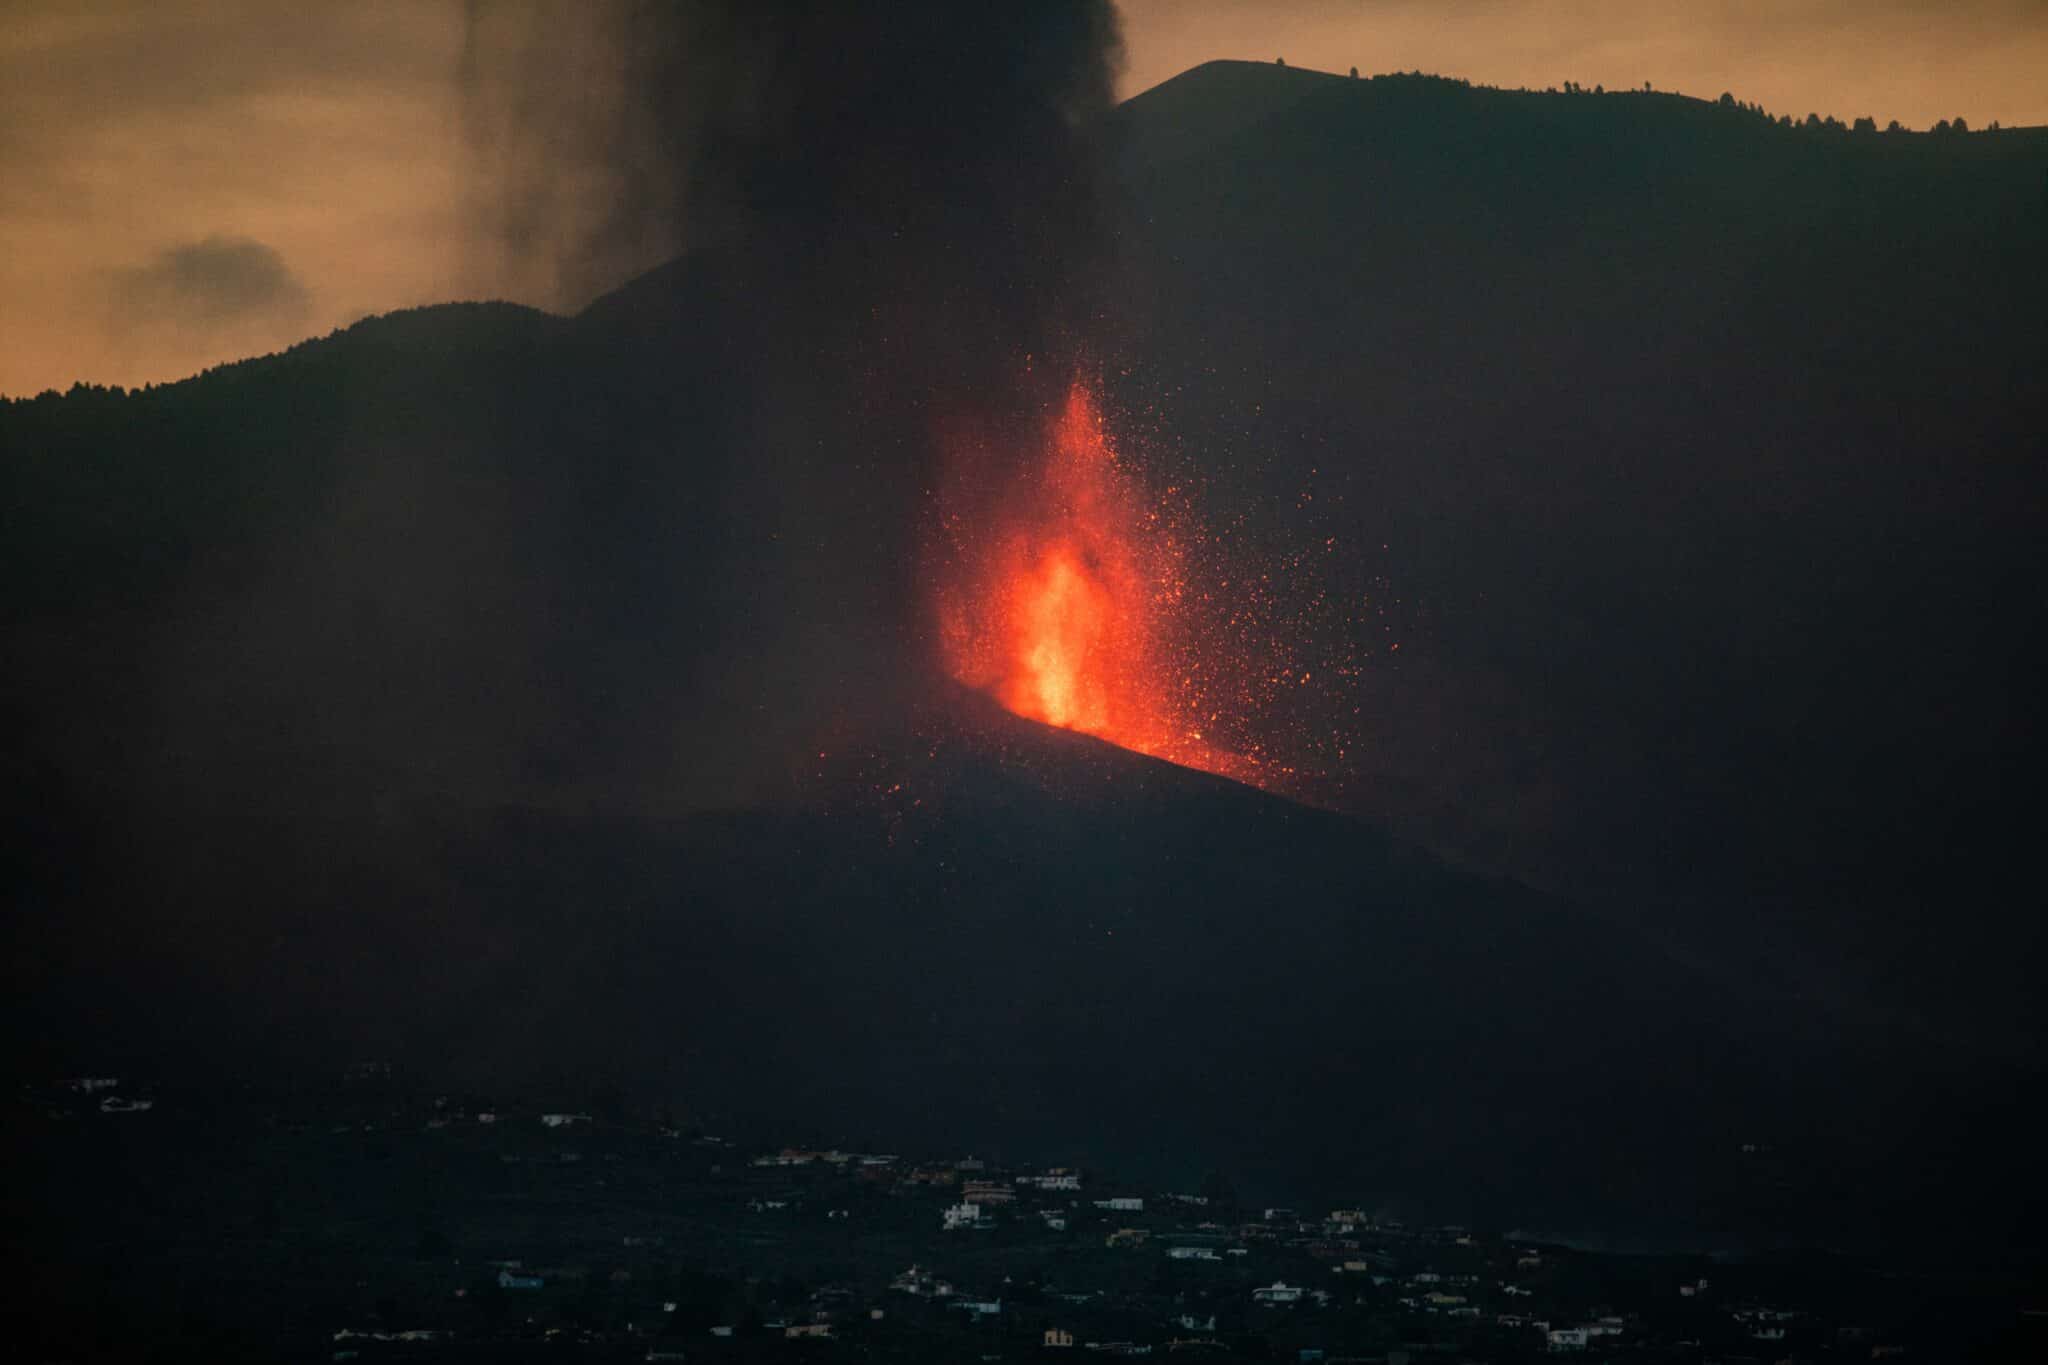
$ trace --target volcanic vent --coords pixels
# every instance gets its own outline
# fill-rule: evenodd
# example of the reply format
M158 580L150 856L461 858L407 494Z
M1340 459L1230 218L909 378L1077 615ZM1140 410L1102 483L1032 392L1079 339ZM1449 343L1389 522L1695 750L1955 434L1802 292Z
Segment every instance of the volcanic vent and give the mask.
M1136 752L1270 789L1286 789L1340 738L1321 733L1308 743L1290 702L1319 678L1316 657L1341 633L1315 628L1330 613L1327 595L1244 564L1245 550L1209 529L1186 488L1154 488L1113 438L1096 390L1078 379L1018 451L979 431L949 436L954 472L940 494L940 527L934 573L941 662L947 674L1025 718L1088 734ZM1356 671L1341 664L1321 669L1325 677L1346 685Z

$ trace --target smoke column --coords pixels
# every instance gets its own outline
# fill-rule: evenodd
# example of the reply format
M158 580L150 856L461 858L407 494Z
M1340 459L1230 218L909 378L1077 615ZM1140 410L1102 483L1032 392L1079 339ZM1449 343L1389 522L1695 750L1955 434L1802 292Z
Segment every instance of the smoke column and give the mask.
M508 280L559 306L579 306L605 286L681 252L679 326L726 329L733 383L752 405L734 424L743 472L727 493L735 507L791 530L762 553L787 590L763 613L784 620L860 621L861 630L902 640L928 629L915 577L918 528L944 457L933 434L949 420L1031 421L1064 401L1107 253L1090 122L1110 107L1122 51L1115 8L1104 0L964 5L933 0L868 3L472 3L462 71L468 127L485 193L476 204L505 253ZM861 601L821 589L826 582L863 584Z
M506 251L515 280L541 281L552 303L567 307L676 251L742 241L833 272L817 303L886 308L892 317L985 351L1029 349L1072 309L1073 291L1101 250L1086 123L1110 106L1122 52L1115 10L1106 0L964 5L928 0L815 3L469 0L461 74L467 129L483 185L476 207Z

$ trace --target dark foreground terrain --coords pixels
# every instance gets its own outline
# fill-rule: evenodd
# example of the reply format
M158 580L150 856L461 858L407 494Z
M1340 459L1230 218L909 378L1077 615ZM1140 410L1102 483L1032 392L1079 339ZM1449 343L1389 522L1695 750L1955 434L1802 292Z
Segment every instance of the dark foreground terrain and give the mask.
M680 1120L632 1119L606 1108L554 1110L418 1091L375 1062L276 1093L207 1093L106 1078L27 1088L11 1097L6 1123L39 1173L40 1195L14 1233L38 1253L16 1267L7 1335L24 1360L996 1360L1106 1354L1225 1360L1535 1360L1560 1352L1608 1361L2038 1360L2048 1347L2048 1300L2028 1267L1973 1246L1925 1247L1905 1262L1790 1253L1741 1258L1589 1252L1495 1225L1446 1226L1329 1198L1282 1210L1240 1197L1226 1172L1168 1189L1099 1169L1044 1168L1019 1153L960 1158L738 1140Z
M310 829L251 810L224 830L207 810L156 826L145 854L108 836L66 861L117 892L106 916L39 925L46 953L81 973L28 977L12 1008L28 1020L19 1067L272 1082L372 1055L399 1058L423 1084L517 1094L605 1085L642 1107L669 1106L780 1133L828 1114L844 1128L927 1150L1017 1150L1169 1184L1223 1168L1275 1203L1341 1190L1446 1217L1640 1245L1749 1249L1801 1243L1874 1250L1963 1235L2018 1248L2040 1244L2026 1115L2037 1073L1964 1058L1875 1018L1702 969L1642 931L1528 887L1454 867L1367 824L1011 717L957 691L917 722L819 753L785 800L753 809L654 818L385 798L370 820L347 808ZM1769 1164L1739 1159L1746 1143L1779 1152Z

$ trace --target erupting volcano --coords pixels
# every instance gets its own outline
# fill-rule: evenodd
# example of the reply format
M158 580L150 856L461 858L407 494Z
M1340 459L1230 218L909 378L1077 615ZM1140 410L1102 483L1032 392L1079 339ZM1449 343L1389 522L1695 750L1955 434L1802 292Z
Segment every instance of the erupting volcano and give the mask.
M938 601L943 664L956 680L987 693L1016 715L1095 736L1129 750L1260 785L1272 776L1257 758L1220 745L1211 735L1228 708L1220 681L1232 672L1201 647L1207 635L1197 614L1214 604L1209 595L1189 591L1190 514L1150 495L1141 478L1120 458L1093 392L1077 381L1010 483L993 497L953 500L944 517L947 550Z

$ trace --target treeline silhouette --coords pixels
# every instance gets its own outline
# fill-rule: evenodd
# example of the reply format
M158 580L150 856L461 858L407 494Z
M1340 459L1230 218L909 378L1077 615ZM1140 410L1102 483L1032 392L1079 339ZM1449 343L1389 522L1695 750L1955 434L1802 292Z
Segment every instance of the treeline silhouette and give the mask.
M1417 71L1384 73L1363 78L1370 83L1414 86L1423 82L1470 89L1569 95L1628 96L1663 94L1668 98L1692 99L1677 92L1657 92L1649 80L1641 88L1618 88L1612 91L1597 83L1591 88L1570 79L1536 92L1527 87L1505 87L1473 82L1467 78ZM1721 109L1746 114L1781 127L1831 131L1878 132L1876 119L1864 115L1847 124L1835 116L1810 113L1800 120L1789 114L1772 114L1760 103L1743 101L1731 92L1723 92L1714 103ZM1939 121L1928 131L1939 134L1970 132L1968 121L1960 116ZM1883 131L1896 134L1914 131L1895 119L1888 122ZM1992 120L1985 131L2001 131L2000 121ZM1350 79L1360 79L1359 67L1352 66L1348 74ZM1284 58L1275 63L1285 68Z

